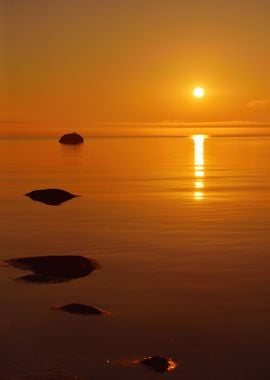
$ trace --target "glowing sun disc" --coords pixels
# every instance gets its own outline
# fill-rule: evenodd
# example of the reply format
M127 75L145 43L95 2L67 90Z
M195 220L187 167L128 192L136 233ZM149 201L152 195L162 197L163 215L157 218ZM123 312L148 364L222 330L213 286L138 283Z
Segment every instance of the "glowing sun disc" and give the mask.
M193 89L193 93L194 97L199 98L200 98L204 97L205 93L205 92L204 88L200 87L197 87Z

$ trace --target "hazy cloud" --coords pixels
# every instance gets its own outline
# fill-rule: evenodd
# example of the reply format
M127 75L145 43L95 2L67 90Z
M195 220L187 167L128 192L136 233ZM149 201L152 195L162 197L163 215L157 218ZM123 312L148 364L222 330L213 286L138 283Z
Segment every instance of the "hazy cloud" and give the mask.
M251 100L247 105L248 108L257 109L263 109L270 108L270 99L261 99L257 100Z
M163 120L165 121L149 122L131 122L127 121L125 122L111 122L95 123L95 126L104 127L152 127L156 128L157 127L181 128L202 127L216 128L214 127L240 127L251 126L249 127L256 126L269 126L269 122L256 121L242 120L235 120L213 121L207 121L187 122L179 120Z

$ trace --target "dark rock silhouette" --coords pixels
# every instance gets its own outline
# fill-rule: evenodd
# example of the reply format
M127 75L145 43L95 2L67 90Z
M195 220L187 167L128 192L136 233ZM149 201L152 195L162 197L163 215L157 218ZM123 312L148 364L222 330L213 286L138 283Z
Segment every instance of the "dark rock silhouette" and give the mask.
M141 363L142 364L158 372L162 373L173 370L175 369L177 365L176 364L172 359L167 359L159 356L155 356L153 357L149 357L142 360Z
M26 194L24 194L30 198L30 199L44 203L48 205L51 205L56 206L61 204L77 196L66 191L59 189L43 189L39 190L35 190Z
M66 134L62 136L59 140L59 143L70 145L75 145L83 143L84 141L83 137L78 134L74 132L72 133Z
M4 262L18 269L34 272L31 274L18 278L18 280L39 283L55 283L68 281L89 275L94 270L100 268L99 264L95 260L91 260L82 256L42 256L38 257L30 257L7 260Z
M65 305L61 306L56 306L51 308L54 310L60 310L73 314L88 315L92 315L96 316L104 314L108 314L108 312L102 310L88 305L76 303L72 303L70 304Z

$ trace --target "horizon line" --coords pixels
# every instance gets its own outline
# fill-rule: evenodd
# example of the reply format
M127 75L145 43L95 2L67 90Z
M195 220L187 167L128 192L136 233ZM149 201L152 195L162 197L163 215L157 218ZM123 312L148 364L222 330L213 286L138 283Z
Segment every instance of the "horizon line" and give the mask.
M142 126L151 127L168 127L175 128L202 127L206 127L210 128L215 127L251 127L256 126L265 127L270 126L270 121L260 121L238 120L209 121L191 121L169 120L146 122L141 121L137 122L127 121L119 121L89 122L85 120L66 120L60 119L62 120L0 120L0 124L22 124L26 125L39 124L56 124L54 123L67 124L80 123L84 127L144 127Z

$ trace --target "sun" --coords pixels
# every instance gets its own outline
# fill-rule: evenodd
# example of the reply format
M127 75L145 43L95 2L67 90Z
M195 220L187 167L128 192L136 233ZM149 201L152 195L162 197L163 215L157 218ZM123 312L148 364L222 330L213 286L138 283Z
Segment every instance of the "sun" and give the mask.
M199 98L203 98L205 94L205 92L204 88L200 87L197 87L193 89L193 93L194 97Z

